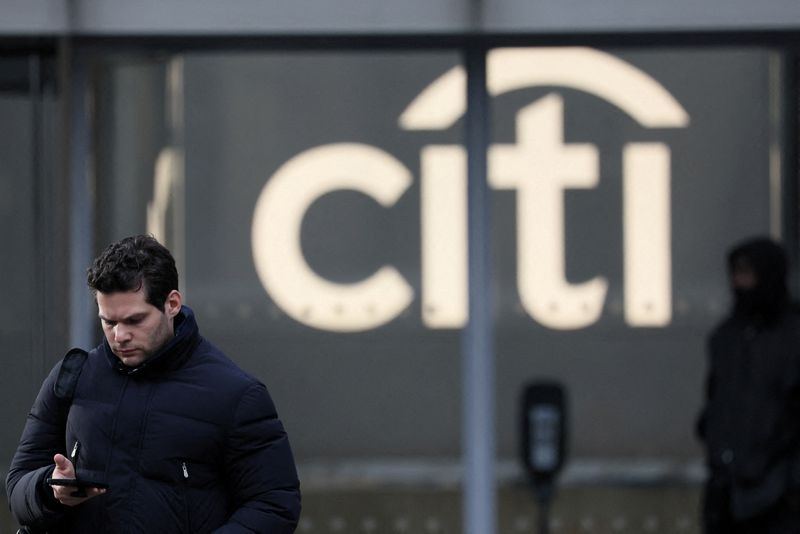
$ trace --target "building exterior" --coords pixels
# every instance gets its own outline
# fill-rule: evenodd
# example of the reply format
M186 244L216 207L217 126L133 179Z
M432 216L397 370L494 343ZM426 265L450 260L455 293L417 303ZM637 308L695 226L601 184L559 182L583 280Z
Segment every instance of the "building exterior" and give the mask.
M495 532L497 487L520 478L520 394L527 383L544 378L561 381L569 395L569 461L565 477L575 483L614 480L696 483L702 475L693 423L702 393L705 334L727 306L722 254L733 241L757 233L783 238L797 260L798 9L792 1L677 3L527 1L285 2L1 0L0 25L0 214L10 246L2 259L4 365L0 414L7 423L0 450L9 459L39 381L69 346L90 346L100 338L83 275L89 260L108 242L131 233L152 232L177 253L187 301L197 312L202 331L268 384L290 434L308 487L351 483L453 484L461 489L464 532Z

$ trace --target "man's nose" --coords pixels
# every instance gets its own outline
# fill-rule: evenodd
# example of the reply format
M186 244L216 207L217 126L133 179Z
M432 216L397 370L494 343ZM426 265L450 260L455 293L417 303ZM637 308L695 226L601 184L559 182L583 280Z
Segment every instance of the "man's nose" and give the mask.
M125 342L131 338L131 331L125 326L120 324L116 324L114 328L114 337L116 342Z

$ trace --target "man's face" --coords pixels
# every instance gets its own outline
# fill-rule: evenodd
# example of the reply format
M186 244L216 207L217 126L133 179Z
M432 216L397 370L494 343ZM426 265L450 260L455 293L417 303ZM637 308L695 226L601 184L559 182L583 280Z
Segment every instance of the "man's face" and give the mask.
M731 282L734 290L743 291L752 291L758 286L758 278L755 270L749 260L743 257L739 257L734 263L731 275Z
M171 292L162 310L145 301L145 290L142 288L137 291L117 292L108 294L97 292L96 297L98 312L104 334L113 352L126 366L135 367L154 355L174 334L174 318L180 310L181 296L177 291Z

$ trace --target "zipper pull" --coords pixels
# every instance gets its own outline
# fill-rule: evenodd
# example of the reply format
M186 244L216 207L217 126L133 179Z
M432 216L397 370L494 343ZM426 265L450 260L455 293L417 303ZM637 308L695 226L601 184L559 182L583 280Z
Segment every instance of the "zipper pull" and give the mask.
M182 470L184 478L187 479L189 478L189 475L187 467L186 462L182 462Z
M80 446L79 441L76 441L70 455L70 458L74 467L77 463L78 455Z

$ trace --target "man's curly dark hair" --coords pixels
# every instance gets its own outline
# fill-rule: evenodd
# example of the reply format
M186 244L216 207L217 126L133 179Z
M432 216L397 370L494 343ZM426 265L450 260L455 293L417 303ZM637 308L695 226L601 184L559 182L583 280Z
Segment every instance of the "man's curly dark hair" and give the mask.
M146 301L162 311L170 291L178 289L178 274L174 259L169 250L158 242L152 235L137 235L124 238L108 246L94 261L92 265L87 271L87 282L94 295L98 292L106 294L118 292L137 291L144 287Z

